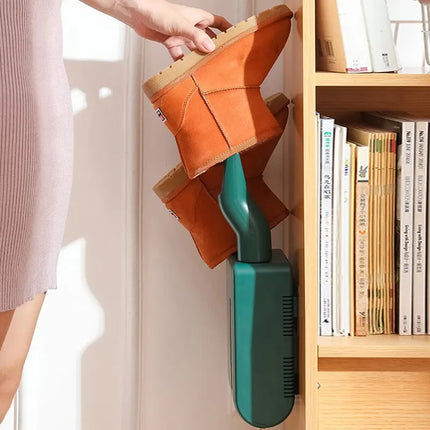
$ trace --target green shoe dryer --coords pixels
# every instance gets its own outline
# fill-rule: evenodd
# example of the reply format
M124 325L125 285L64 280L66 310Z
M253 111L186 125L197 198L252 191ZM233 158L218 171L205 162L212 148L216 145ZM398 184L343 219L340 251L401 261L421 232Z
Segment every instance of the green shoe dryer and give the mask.
M290 264L282 251L271 249L270 229L264 216L247 191L245 179L239 154L235 154L225 161L225 170L222 189L218 199L223 214L237 235L238 247L237 256L229 258L227 278L230 327L230 380L235 406L244 420L255 427L264 428L275 426L285 420L293 408L296 389L296 361L295 357L296 343L296 293Z

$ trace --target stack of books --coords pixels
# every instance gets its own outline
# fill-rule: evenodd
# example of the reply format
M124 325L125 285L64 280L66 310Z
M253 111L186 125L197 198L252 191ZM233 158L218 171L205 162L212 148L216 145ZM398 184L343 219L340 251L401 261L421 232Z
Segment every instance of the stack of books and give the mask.
M316 56L318 70L336 72L357 73L380 72L392 72L400 69L397 58L394 40L391 27L386 0L316 0L316 45L317 49Z
M426 291L426 279L430 264L426 262L430 256L426 249L427 229L427 203L429 119L418 118L408 113L382 112L360 112L354 120L340 121L318 114L316 115L319 179L319 259L318 263L319 279L319 313L320 335L417 334L430 333L430 290Z

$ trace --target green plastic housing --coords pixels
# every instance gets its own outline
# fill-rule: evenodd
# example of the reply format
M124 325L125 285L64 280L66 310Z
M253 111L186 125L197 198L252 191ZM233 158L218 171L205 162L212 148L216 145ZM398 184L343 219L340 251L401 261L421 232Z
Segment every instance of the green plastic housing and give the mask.
M236 234L237 238L237 260L245 262L257 263L270 261L271 255L271 235L269 225L263 214L247 190L245 178L239 154L234 154L225 161L225 172L221 192L218 197L220 208L224 216Z
M262 428L275 426L284 420L293 408L296 389L295 350L296 341L295 320L295 286L289 262L281 250L273 250L271 260L266 263L246 263L237 261L234 257L230 258L227 267L230 332L230 379L235 405L242 418L251 425Z

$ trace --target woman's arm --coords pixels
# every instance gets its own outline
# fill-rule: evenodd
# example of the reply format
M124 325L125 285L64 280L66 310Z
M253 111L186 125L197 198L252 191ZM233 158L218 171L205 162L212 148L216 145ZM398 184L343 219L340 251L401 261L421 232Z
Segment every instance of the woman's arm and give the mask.
M181 46L186 45L190 50L197 49L203 52L210 52L215 48L211 38L216 34L209 28L213 28L224 31L232 25L223 17L212 14L204 10L185 6L169 2L165 0L80 0L90 6L119 20L131 27L142 37L159 42L165 45L173 59L180 59L183 55Z

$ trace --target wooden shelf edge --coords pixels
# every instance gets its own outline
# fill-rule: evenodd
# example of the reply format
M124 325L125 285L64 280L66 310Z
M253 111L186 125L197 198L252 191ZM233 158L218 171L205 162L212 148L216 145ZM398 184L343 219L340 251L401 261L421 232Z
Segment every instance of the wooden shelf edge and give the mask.
M318 358L421 358L430 358L430 336L425 335L421 336L380 335L362 337L318 337Z
M373 86L395 86L410 87L423 86L425 87L430 86L430 74L422 73L377 73L355 74L328 72L315 72L315 77L314 81L316 86Z

